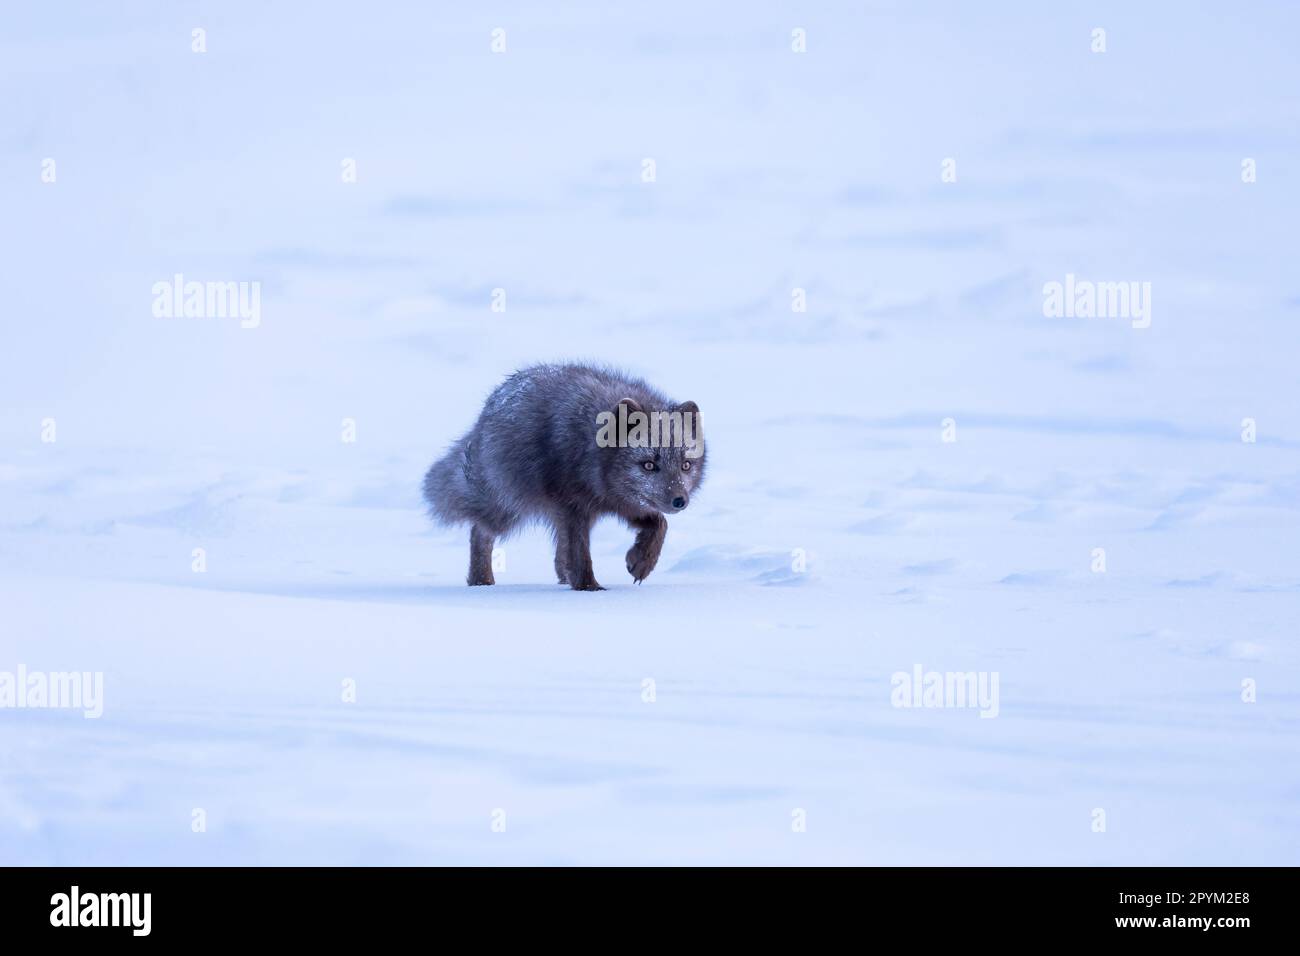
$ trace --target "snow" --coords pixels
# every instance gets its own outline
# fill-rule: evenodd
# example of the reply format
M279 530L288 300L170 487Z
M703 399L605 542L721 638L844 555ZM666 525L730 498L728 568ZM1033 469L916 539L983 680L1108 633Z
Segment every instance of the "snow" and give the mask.
M1300 657L1300 450L1294 226L1300 207L1294 11L1279 4L1240 15L1178 3L977 7L959 3L570 5L549 14L532 5L316 4L311 17L248 1L190 13L163 3L15 7L0 34L0 243L5 343L0 362L0 670L104 672L104 712L0 708L0 864L836 863L841 864L1298 864ZM701 408L710 452L708 482L671 526L659 568L638 588L622 568L629 532L603 523L592 541L600 594L558 588L541 528L506 542L498 587L466 589L467 533L430 526L418 497L423 470L471 422L486 394L518 365L576 357L616 363ZM1066 279L1151 282L1152 323L1043 316L1042 286ZM198 281L261 282L261 319L153 317L151 287L179 272ZM997 673L999 711L892 706L892 675L924 671ZM792 28L807 29L808 53L790 52ZM207 29L208 53L190 52L193 27ZM490 53L492 28L507 29L507 53ZM340 182L343 159L357 159L357 183ZM1107 52L1089 52L1096 26L1107 29ZM791 312L792 289L807 290L808 312Z

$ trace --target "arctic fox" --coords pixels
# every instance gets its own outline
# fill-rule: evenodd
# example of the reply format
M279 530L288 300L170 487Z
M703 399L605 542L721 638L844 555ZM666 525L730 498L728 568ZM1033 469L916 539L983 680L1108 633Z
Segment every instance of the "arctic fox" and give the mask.
M601 516L616 515L637 532L626 558L626 568L638 584L655 568L665 539L668 514L684 510L703 478L705 459L698 407L694 402L674 403L643 381L603 367L570 364L533 366L514 373L490 394L473 428L427 471L422 490L433 518L448 524L471 524L468 585L493 585L492 553L494 542L527 520L541 520L552 526L555 544L555 572L559 582L577 590L603 590L594 577L589 546L591 528Z

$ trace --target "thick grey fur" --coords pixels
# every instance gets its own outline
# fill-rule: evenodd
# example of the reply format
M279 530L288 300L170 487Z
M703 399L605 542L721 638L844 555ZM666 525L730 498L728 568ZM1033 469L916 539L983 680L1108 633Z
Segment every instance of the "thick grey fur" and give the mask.
M554 530L556 578L576 590L603 590L594 577L590 554L590 530L600 517L614 514L636 531L636 539L626 556L627 570L639 584L657 564L667 530L666 514L684 509L704 476L705 456L688 457L681 447L601 447L596 443L598 413L617 412L622 399L644 411L681 411L695 414L701 453L704 439L698 431L698 407L692 402L674 403L646 382L606 367L573 364L531 366L513 374L489 395L475 425L427 473L422 487L432 517L444 523L471 525L470 585L494 584L491 557L494 542L529 521L542 520ZM656 470L647 470L646 462L654 462Z

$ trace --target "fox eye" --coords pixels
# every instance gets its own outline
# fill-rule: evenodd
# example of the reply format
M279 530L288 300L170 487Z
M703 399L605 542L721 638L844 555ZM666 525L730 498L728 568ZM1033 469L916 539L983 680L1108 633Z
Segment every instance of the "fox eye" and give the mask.
M642 463L642 467L648 472L652 472L658 470L657 464L653 461L647 460Z
M687 461L683 461L681 465L681 469L684 473L690 471L691 467L691 462Z

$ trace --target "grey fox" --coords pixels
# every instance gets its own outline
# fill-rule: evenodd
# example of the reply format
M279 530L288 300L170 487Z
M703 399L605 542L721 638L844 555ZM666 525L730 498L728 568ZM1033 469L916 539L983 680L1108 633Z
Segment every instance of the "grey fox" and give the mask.
M493 585L492 552L495 541L529 520L543 520L554 530L556 578L576 590L603 590L594 577L590 553L590 531L600 516L616 515L637 532L626 558L626 568L638 584L647 577L657 564L667 530L665 515L684 510L703 479L705 459L698 407L694 402L674 403L648 384L608 368L568 364L533 366L514 373L489 395L474 427L428 470L422 488L432 517L448 524L471 524L468 585ZM669 422L676 426L676 439L670 438ZM662 422L662 433L655 434L653 422Z

